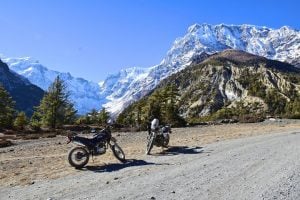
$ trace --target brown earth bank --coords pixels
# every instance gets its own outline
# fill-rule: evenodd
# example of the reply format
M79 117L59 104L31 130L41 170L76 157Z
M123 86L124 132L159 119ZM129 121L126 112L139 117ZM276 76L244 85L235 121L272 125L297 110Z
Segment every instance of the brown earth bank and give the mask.
M19 185L26 185L35 184L36 181L55 179L69 175L76 174L85 173L85 170L77 170L71 167L67 161L67 156L68 150L74 145L68 144L65 136L55 136L57 137L43 138L35 140L12 140L13 145L9 147L0 148L0 186L7 187L13 187ZM272 119L260 123L242 124L230 124L190 127L188 128L176 128L172 129L170 144L170 148L183 147L200 147L211 143L215 143L220 141L245 137L290 131L296 131L300 129L300 120ZM127 159L143 159L145 152L146 132L114 132L113 134L124 151ZM103 167L118 162L114 157L110 150L104 155L95 157L88 162L88 168L99 167ZM158 156L164 153L164 149L154 147L152 154Z

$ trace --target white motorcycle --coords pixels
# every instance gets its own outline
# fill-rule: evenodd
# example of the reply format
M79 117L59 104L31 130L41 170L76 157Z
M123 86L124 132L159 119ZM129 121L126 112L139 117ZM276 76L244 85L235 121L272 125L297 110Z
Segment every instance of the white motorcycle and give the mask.
M151 123L151 129L148 134L147 139L146 154L149 155L154 145L158 147L163 147L167 148L169 143L170 138L171 128L170 126L159 126L159 122L158 119L154 119Z

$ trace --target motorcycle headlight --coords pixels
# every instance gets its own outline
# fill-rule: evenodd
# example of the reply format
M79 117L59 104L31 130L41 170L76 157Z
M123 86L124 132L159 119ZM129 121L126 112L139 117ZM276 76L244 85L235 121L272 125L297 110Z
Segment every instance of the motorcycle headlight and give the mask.
M163 133L165 133L169 131L169 128L167 127L163 127L162 130Z

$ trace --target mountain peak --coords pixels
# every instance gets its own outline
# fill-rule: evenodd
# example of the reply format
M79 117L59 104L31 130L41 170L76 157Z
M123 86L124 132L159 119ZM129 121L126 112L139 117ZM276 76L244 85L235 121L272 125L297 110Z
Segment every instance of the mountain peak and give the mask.
M259 26L248 24L234 25L236 24L227 24L223 23L214 25L213 24L205 23L200 24L196 23L188 27L188 33L194 33L199 32L200 29L203 33L203 31L207 31L211 30L215 31L226 28L227 29L254 29L263 30L265 29L272 30L272 29L265 26ZM291 27L285 26L281 27L284 28L291 29Z
M32 58L33 57L27 57L29 56L25 57L11 58L10 58L3 56L2 58L5 62L14 63L19 62L23 61L21 62L35 63L39 63L39 61Z
M298 30L294 28L287 25L283 26L279 29L282 30L287 30L298 31Z
M192 63L198 63L209 54L220 58L229 59L229 58L239 62L258 61L263 60L263 57L270 59L288 62L296 65L300 63L300 53L299 48L300 32L289 32L290 28L286 27L281 29L274 29L263 26L257 26L248 24L236 25L221 24L215 25L205 23L201 24L195 23L189 27L186 34L182 37L177 38L168 52L160 64L149 68L149 73L142 79L134 78L125 84L123 80L128 80L129 77L113 76L107 79L102 85L108 93L109 99L108 103L104 105L108 110L116 114L132 102L139 99L152 90L165 78L175 73L180 71ZM219 55L214 53L225 51ZM240 50L240 51L229 50L231 49Z
M266 58L290 63L294 65L300 65L300 52L299 48L300 32L285 25L279 29L274 29L262 26L257 26L248 24L238 25L233 25L223 24L213 25L205 23L201 24L196 23L190 26L187 33L183 37L177 38L168 52L160 64L147 68L130 68L121 70L117 73L109 75L105 80L95 85L89 94L80 92L86 90L87 82L82 85L73 84L74 93L81 94L77 99L81 99L95 97L95 94L101 94L95 100L99 101L95 105L105 107L109 111L116 115L129 104L143 97L151 91L165 78L184 69L192 63L198 63L210 55L221 58L221 57L234 59L240 61L246 61L250 59L261 59ZM40 75L28 72L26 77L31 76L36 79L40 80L40 84L46 82L44 78L40 79ZM215 53L225 51L219 55ZM70 81L77 82L70 77ZM48 77L51 75L45 71ZM83 102L87 104L91 102L81 101ZM53 76L57 74L52 71ZM241 50L235 51L229 49ZM256 55L263 57L254 57Z
M201 26L206 25L208 25L206 23L199 25L201 24L194 23L196 24L194 24L189 27L188 28L188 32L191 33L196 32Z
M203 62L207 62L211 60L224 60L224 59L232 61L241 63L245 63L251 61L265 61L266 59L266 58L252 54L246 52L241 50L229 49L225 50L223 52L217 53L211 56L206 60Z
M99 84L88 81L82 78L76 78L72 76L69 72L65 73L52 70L39 63L39 62L28 57L25 58L6 58L2 60L8 64L9 68L20 76L25 77L32 83L40 87L44 90L47 90L56 77L59 76L65 81L67 88L70 93L70 97L74 104L79 114L84 114L88 112L93 109L101 109L101 104L107 100L99 94L101 90Z

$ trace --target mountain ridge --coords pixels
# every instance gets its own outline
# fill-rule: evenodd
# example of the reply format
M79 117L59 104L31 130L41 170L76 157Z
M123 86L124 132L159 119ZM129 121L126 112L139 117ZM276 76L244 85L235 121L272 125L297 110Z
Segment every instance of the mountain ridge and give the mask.
M41 64L39 62L28 57L23 58L6 58L2 60L9 65L9 68L22 76L26 77L30 82L37 85L45 91L49 90L48 88L57 76L61 76L59 77L66 82L67 88L70 93L70 97L76 108L79 114L84 114L94 109L102 109L101 102L107 101L100 95L100 86L96 83L80 78L73 77L69 72L60 72L53 70L48 69L48 68Z
M195 58L204 53L209 55L229 49L236 49L265 57L269 59L277 60L290 63L296 66L300 65L300 33L298 30L285 26L278 29L274 29L263 26L258 26L246 24L242 25L231 25L221 24L217 25L205 24L194 24L188 28L185 35L176 39L164 58L158 65L146 68L130 68L124 69L119 72L109 76L103 81L99 82L98 84L94 83L90 84L95 89L90 89L90 94L87 99L78 102L77 107L82 104L89 105L85 112L93 107L98 109L104 107L115 116L123 110L127 106L150 92L164 79L188 66L193 62ZM79 91L78 97L73 100L84 98L85 94ZM24 76L28 78L29 74Z
M180 72L173 74L164 80L147 96L128 107L121 115L120 121L127 120L126 115L136 119L137 112L141 119L147 119L147 113L141 113L137 110L148 110L150 103L157 105L163 105L159 98L155 100L155 96L159 96L159 93L163 94L164 89L173 86L177 88L174 90L178 92L177 104L180 115L186 119L192 120L210 116L211 119L239 117L249 114L260 116L265 114L276 115L289 115L289 117L300 116L300 105L299 101L300 97L300 69L286 63L275 61L251 54L238 50L225 50L209 57L203 61L193 63ZM159 101L154 104L153 101Z
M10 70L7 64L6 64L0 60L0 85L1 83L8 92L9 92L13 99L16 103L16 109L20 111L24 111L27 115L27 116L31 116L33 112L34 107L39 105L40 101L44 95L44 91L42 89L35 85L30 83L30 81L18 74Z
M187 33L182 37L177 38L161 63L148 69L151 70L146 81L137 81L132 85L137 85L139 89L133 88L129 85L127 88L127 92L121 97L115 99L111 98L109 102L103 105L109 110L114 113L118 113L121 111L122 103L124 104L123 108L152 90L163 79L181 70L190 65L194 58L203 53L212 54L228 49L236 49L241 50L268 58L291 63L298 66L300 62L300 32L295 29L290 29L286 26L284 26L279 29L272 29L265 27L260 27L253 25L230 25L230 26L223 24L218 25L202 24L203 25L195 24L188 28ZM119 107L113 107L116 103ZM131 98L135 95L137 98ZM137 95L138 93L142 95Z

